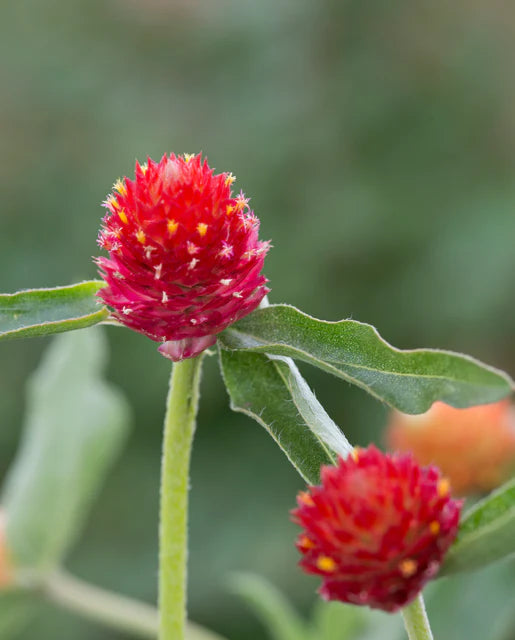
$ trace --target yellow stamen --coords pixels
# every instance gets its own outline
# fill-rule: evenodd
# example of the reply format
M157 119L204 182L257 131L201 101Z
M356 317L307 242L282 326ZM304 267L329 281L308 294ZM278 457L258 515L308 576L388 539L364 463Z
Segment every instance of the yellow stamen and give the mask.
M109 194L106 199L105 204L110 206L114 208L118 208L119 206L116 199L113 194Z
M412 576L416 572L417 568L417 562L410 558L406 558L399 563L399 569L403 577L408 578Z
M208 225L202 222L197 225L197 230L199 234L201 237L205 236L206 233L208 229Z
M178 224L175 220L171 219L170 219L167 224L168 233L171 235L175 234L177 230L179 225Z
M146 240L146 236L143 230L141 229L139 229L135 234L138 241L142 244L144 244Z
M438 494L440 497L444 497L449 494L450 490L450 483L448 479L446 478L442 478L438 483L437 488Z
M228 173L225 180L225 185L227 186L231 186L234 182L236 179L236 178L232 173Z
M127 190L125 185L123 181L119 178L114 184L113 186L114 190L118 191L123 197L127 194Z
M430 523L429 527L431 534L435 535L435 536L439 534L441 528L439 522L435 520Z
M195 154L190 154L186 153L183 155L184 159L187 163L195 157Z
M351 458L356 462L359 460L360 448L361 447L354 447L350 454Z
M145 163L141 165L140 164L140 168L143 174L144 175L145 175L148 169L148 165L149 164Z
M335 571L337 565L335 561L331 558L327 556L322 555L317 558L316 563L317 568L322 571L331 573Z
M118 216L121 222L125 224L127 224L128 220L127 216L124 210L123 209L118 212Z
M235 208L235 207L231 205L227 205L226 209L226 213L227 215L231 215L234 212Z

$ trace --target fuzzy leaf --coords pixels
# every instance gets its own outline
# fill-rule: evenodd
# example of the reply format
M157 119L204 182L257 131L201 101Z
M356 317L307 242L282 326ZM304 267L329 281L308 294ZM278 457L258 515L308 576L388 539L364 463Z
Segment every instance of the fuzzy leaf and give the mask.
M22 291L12 294L0 294L0 340L12 338L18 338L40 336L83 328L96 324L106 319L109 314L106 308L101 306L95 294L105 283L98 281L87 281L78 284L53 288L35 289Z
M119 451L127 431L128 407L123 397L101 378L107 356L107 347L100 329L91 329L62 335L54 339L28 384L28 404L23 435L19 452L7 477L2 496L2 504L5 511L7 540L17 566L43 571L53 568L61 559L78 534L91 502L101 485L105 474Z
M472 507L462 518L457 538L447 554L445 561L438 575L442 576L477 569L515 553L515 477Z
M504 373L467 356L450 352L430 349L404 350L396 349L382 339L374 327L352 320L333 322L317 320L288 305L273 305L256 311L234 324L220 335L219 340L223 348L231 351L263 353L290 357L307 362L363 388L377 398L404 412L413 414L425 412L437 399L457 408L494 402L508 395L513 390L513 381Z
M346 456L352 448L336 425L330 418L309 388L291 359L279 357L270 357L265 354L222 351L220 358L224 380L230 396L232 409L249 415L262 425L270 434L285 453L295 468L308 483L318 483L321 464L333 464L335 460L334 452Z

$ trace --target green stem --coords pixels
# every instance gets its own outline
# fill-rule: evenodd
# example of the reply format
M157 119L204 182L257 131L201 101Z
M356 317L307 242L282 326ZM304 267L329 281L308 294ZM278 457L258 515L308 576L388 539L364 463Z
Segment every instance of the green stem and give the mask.
M420 595L410 604L401 611L409 640L433 640L433 638L423 599L422 594L418 594Z
M140 638L157 640L159 622L157 609L148 604L98 588L61 571L51 574L35 589L52 602L84 617L98 622L115 630L133 635ZM186 628L186 640L223 640L220 636L193 623L189 622Z
M159 640L184 640L186 616L187 564L187 529L189 473L191 450L197 412L202 355L173 364L165 421L162 464L160 517L159 598L160 621L159 626Z

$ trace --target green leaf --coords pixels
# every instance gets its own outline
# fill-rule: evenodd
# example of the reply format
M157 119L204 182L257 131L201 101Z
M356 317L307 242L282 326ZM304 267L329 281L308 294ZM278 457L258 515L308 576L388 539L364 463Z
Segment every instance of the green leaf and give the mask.
M515 477L475 505L466 513L462 519L457 537L446 557L443 565L438 575L442 576L477 569L501 559L515 552Z
M94 325L106 319L109 314L106 308L102 307L95 293L105 284L100 281L87 281L78 284L53 288L26 290L11 294L0 294L0 340L12 338L18 338L40 336L78 329Z
M333 464L335 460L334 451L344 456L353 449L336 425L330 418L309 388L291 359L279 357L270 357L264 354L222 351L220 357L223 377L230 396L232 409L246 414L252 417L268 431L306 482L316 484L319 480L320 465L325 464Z
M107 345L100 329L90 329L62 335L54 339L28 384L28 403L22 440L19 452L6 480L2 500L6 514L8 543L17 566L43 571L53 568L61 559L78 534L91 502L101 485L105 474L119 451L126 434L129 412L126 402L119 392L101 379L107 356Z
M219 341L224 349L287 356L307 362L363 388L377 398L406 413L424 413L437 399L457 408L494 402L508 395L513 390L513 383L507 375L468 356L440 350L399 350L387 343L372 326L351 320L332 322L317 320L288 305L273 305L257 310L236 323L220 335Z
M298 615L284 595L272 584L260 577L252 574L238 574L231 579L231 584L233 591L244 599L249 605L268 631L270 639L277 640L308 640L309 636L304 622Z

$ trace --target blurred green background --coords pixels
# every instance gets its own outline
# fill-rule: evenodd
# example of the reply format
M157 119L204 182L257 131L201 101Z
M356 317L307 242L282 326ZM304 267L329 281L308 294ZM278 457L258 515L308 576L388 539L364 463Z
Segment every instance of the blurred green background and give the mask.
M95 276L96 235L103 211L99 205L118 176L132 173L135 159L158 158L165 152L204 152L218 171L233 171L261 221L262 238L274 240L266 265L274 302L289 302L318 317L334 320L349 317L377 325L384 337L399 347L435 346L464 351L514 373L515 259L515 6L498 1L340 0L20 0L0 5L1 155L0 290L8 292L27 287L60 285ZM232 571L258 571L287 591L302 609L312 602L317 582L299 574L292 540L297 530L287 519L301 481L265 432L243 415L231 414L214 358L207 362L192 474L190 616L237 640L263 639L264 631L226 585ZM87 529L67 566L92 582L153 602L156 596L157 512L161 430L169 366L150 341L127 331L108 328L112 352L109 377L127 393L136 416L130 441L96 504ZM24 383L46 344L45 339L2 343L0 366L0 467L4 474L17 446L24 402ZM364 393L303 366L302 370L333 418L355 443L380 442L387 410ZM125 637L49 609L22 636L24 640L70 638L100 640ZM460 628L467 616L459 616L446 640L468 637Z

